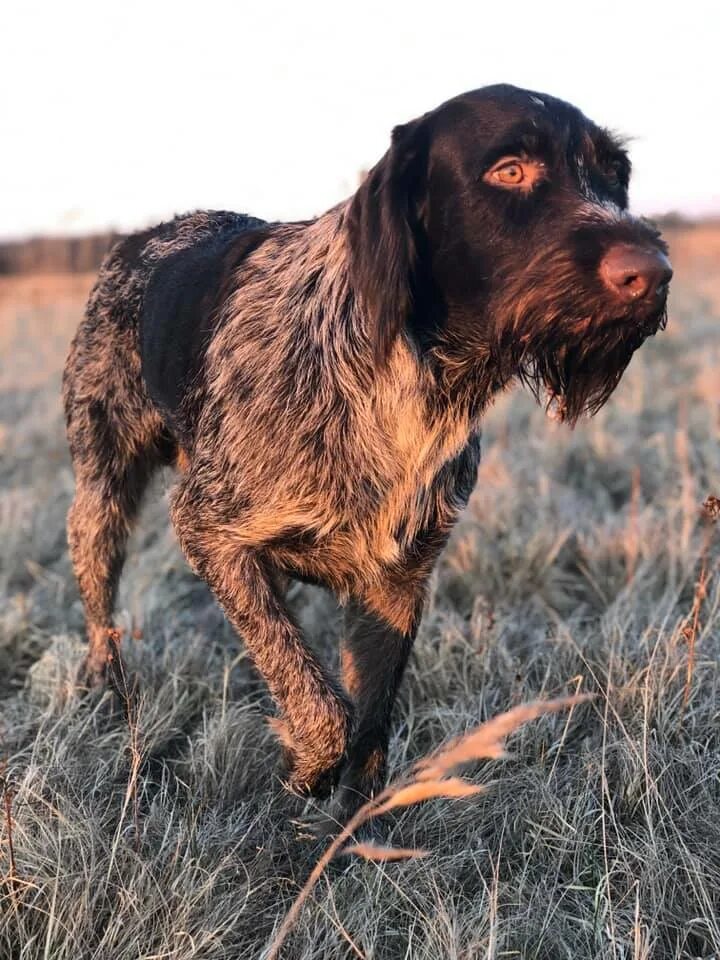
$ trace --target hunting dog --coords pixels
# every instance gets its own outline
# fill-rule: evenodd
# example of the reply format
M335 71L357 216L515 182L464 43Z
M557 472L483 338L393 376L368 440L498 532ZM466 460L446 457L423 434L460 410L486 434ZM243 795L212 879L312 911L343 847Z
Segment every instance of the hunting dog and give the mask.
M100 682L106 667L114 601L128 536L144 490L156 467L173 463L180 472L171 500L172 523L191 568L205 580L243 640L280 710L275 725L290 758L290 784L315 793L334 787L340 808L348 810L383 784L392 706L420 620L428 577L477 478L482 414L499 391L522 380L569 422L600 409L615 388L635 349L665 324L670 265L657 230L627 213L630 164L623 145L574 107L547 95L500 84L463 94L393 131L390 147L353 196L312 221L277 224L230 212L194 212L120 241L102 267L66 363L63 391L77 489L68 522L69 545L86 615L89 644L84 676ZM284 603L283 588L288 576L332 589L346 609L339 680L310 651Z

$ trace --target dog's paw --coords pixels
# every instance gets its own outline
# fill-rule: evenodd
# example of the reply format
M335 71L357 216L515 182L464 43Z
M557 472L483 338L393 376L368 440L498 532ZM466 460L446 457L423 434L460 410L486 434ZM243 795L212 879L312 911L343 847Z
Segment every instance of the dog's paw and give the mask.
M92 691L103 690L114 684L118 670L122 673L124 669L120 653L120 644L123 632L113 627L107 627L90 626L88 630L88 651L76 674L76 682L78 686L86 691Z
M344 757L328 766L327 764L319 764L317 755L310 754L299 749L290 755L286 752L284 757L285 777L289 789L294 793L300 796L307 797L325 798L331 795L339 781L344 763Z
M350 712L339 708L337 715L329 722L320 726L313 736L302 739L294 735L285 719L271 718L268 723L280 742L284 778L289 789L300 796L311 796L323 798L329 796L338 784L347 760L347 749L352 721Z

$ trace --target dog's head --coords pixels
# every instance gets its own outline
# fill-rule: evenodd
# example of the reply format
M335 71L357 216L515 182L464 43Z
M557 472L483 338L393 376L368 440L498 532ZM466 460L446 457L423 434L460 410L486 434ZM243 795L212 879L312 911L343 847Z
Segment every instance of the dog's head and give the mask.
M386 356L395 337L405 330L438 367L448 383L470 382L482 369L485 386L497 389L516 375L557 401L559 414L572 422L584 411L594 412L609 398L636 348L665 324L667 291L671 273L666 246L652 225L627 213L630 164L622 143L569 104L551 97L503 85L466 93L394 131L390 150L372 170L350 203L347 219L351 246L351 273L370 320L379 362Z

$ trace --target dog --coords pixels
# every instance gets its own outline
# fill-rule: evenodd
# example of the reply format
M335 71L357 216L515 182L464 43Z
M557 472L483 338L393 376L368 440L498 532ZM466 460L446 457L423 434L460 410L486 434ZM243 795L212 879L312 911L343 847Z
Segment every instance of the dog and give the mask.
M289 787L322 795L332 790L341 810L349 811L383 786L393 702L416 634L430 573L477 479L482 415L497 394L520 380L570 424L606 403L637 347L664 326L671 269L666 246L653 225L628 213L630 163L623 143L564 101L539 93L501 84L463 94L393 131L390 147L352 197L310 221L277 224L230 212L194 212L121 240L107 256L71 347L63 379L64 408L77 488L68 519L68 541L86 617L89 647L82 675L89 684L101 683L108 661L114 601L127 539L148 481L161 464L179 469L170 505L172 522L189 565L208 585L244 642L279 709L274 725L287 753ZM311 651L283 602L287 578L319 584L333 591L345 608L339 680Z

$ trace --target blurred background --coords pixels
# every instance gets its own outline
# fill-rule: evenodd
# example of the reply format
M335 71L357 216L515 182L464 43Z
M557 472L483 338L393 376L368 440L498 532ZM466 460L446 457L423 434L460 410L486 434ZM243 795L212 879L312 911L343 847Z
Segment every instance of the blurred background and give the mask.
M0 240L135 229L185 210L206 207L247 211L267 219L297 219L316 215L354 190L361 170L369 168L385 151L392 127L465 90L506 81L573 101L594 120L630 137L634 168L632 204L641 213L708 217L720 213L720 181L713 175L720 152L716 50L720 17L715 3L696 1L661 5L609 1L601 5L564 2L499 4L448 2L334 4L311 0L302 3L192 2L160 0L111 4L88 0L59 3L11 1L4 4L0 69L3 135Z

